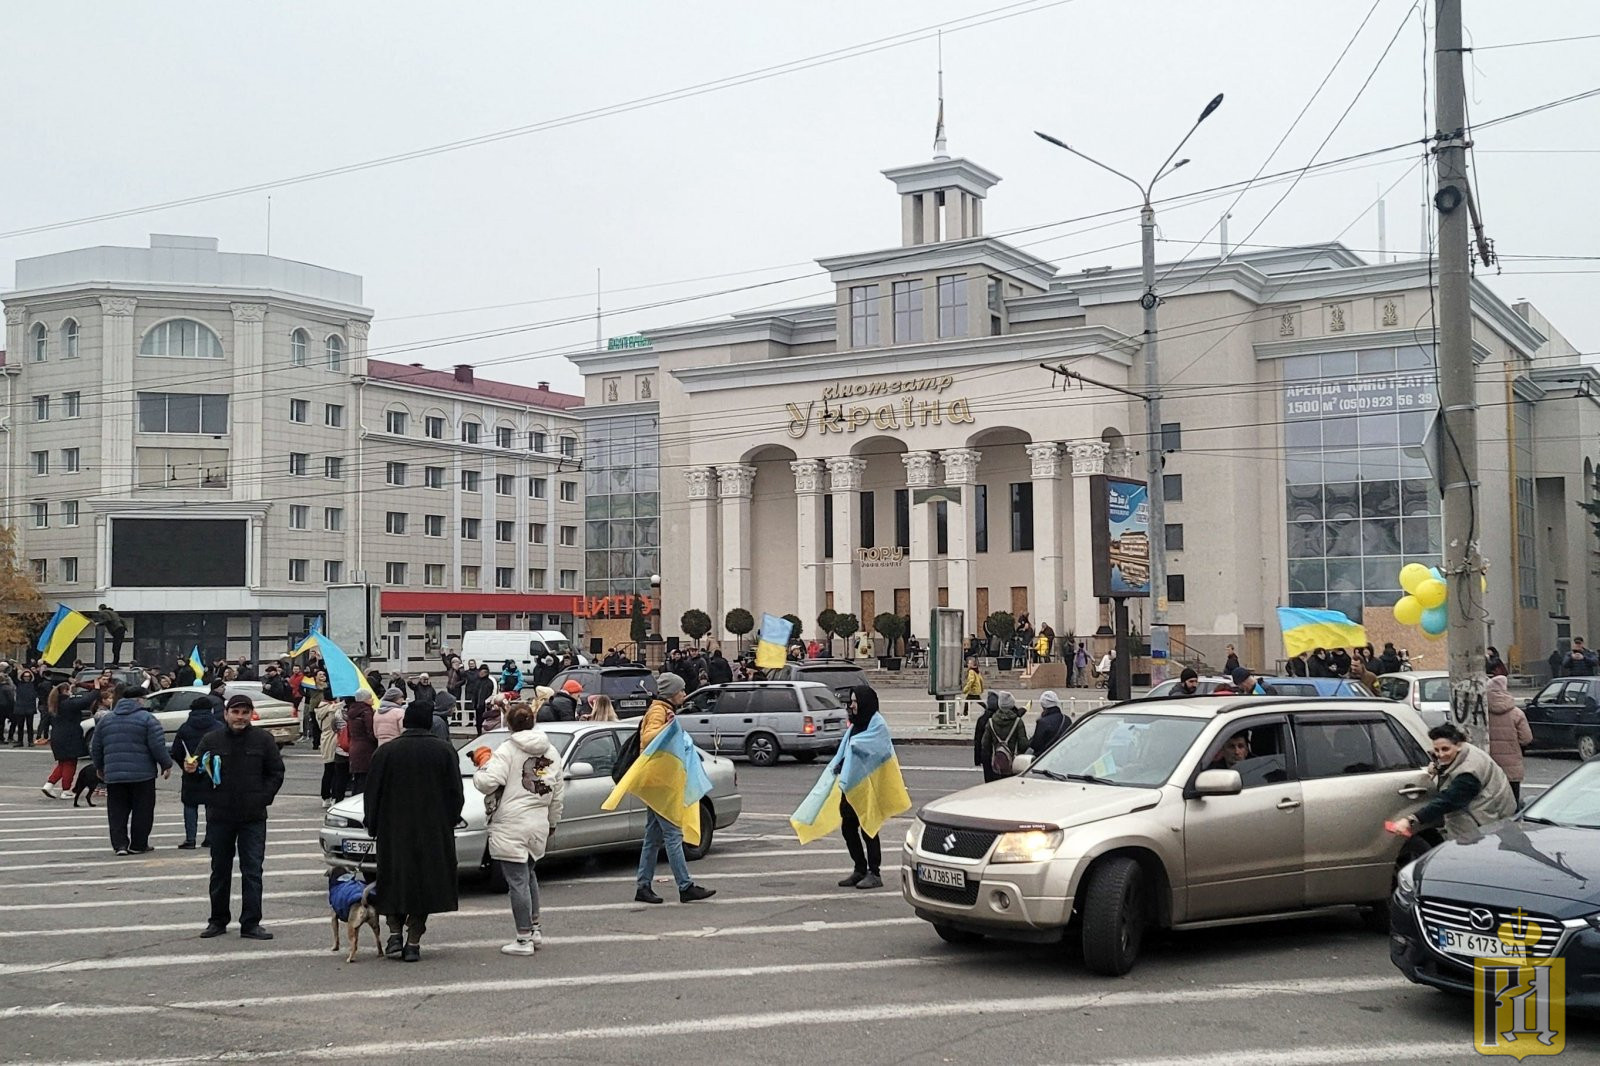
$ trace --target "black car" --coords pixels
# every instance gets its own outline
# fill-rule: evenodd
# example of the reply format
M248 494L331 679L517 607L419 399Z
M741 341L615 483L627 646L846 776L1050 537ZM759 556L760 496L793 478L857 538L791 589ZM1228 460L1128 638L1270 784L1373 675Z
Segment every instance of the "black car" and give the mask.
M1582 759L1594 759L1600 744L1600 677L1571 677L1552 679L1524 708L1533 736L1533 747L1548 749L1576 749Z
M620 718L638 717L644 714L656 693L655 676L649 669L636 666L610 666L587 665L566 669L555 676L550 687L559 693L567 680L576 680L583 687L579 702L592 695L602 694L610 698Z
M826 684L844 704L848 705L851 689L871 684L863 668L850 660L832 659L791 660L768 674L768 679L775 681L805 681Z
M1600 1009L1600 761L1582 764L1510 820L1485 827L1482 832L1447 841L1399 871L1391 904L1391 960L1411 981L1469 993L1474 989L1473 957L1506 954L1497 933L1503 923L1525 920L1538 926L1539 940L1528 948L1533 958L1558 957L1566 960L1566 1003L1569 1009Z

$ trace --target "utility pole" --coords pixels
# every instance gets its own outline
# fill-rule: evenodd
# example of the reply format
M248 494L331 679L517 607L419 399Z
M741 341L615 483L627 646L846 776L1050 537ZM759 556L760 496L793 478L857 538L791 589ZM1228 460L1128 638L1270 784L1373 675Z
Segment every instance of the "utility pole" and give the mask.
M1461 0L1436 0L1436 191L1433 205L1438 214L1439 256L1437 363L1440 383L1441 427L1439 442L1444 519L1443 568L1448 587L1448 637L1452 720L1479 746L1487 745L1484 660L1486 639L1480 581L1485 569L1479 546L1482 529L1478 476L1477 406L1471 345L1469 191L1466 169L1467 130L1465 118Z

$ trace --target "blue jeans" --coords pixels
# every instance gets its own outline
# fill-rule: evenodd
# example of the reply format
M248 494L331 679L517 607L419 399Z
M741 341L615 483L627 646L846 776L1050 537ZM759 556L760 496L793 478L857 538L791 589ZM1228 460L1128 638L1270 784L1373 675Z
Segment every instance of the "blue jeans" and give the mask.
M637 873L637 888L648 888L653 880L659 850L664 845L667 852L668 861L680 892L692 886L693 882L688 870L683 848L683 836L678 827L663 819L652 810L646 809L646 826Z
M185 842L192 843L196 841L199 819L200 806L196 805L183 804L183 820L185 832Z

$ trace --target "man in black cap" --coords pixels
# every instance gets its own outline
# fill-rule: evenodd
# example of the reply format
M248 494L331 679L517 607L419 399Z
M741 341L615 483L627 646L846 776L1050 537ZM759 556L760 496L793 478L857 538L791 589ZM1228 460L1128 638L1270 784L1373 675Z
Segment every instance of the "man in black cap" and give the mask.
M404 731L375 752L364 785L364 826L376 840L380 906L387 919L389 934L385 954L407 962L418 962L428 915L458 910L457 861L454 836L465 798L456 750L432 733L433 704L415 701L404 711Z
M252 724L253 702L247 695L238 694L228 698L224 713L225 728L206 732L193 759L196 770L208 779L206 834L211 843L210 918L200 936L211 939L225 931L231 919L230 908L232 870L236 850L242 882L240 936L251 940L271 940L274 935L261 927L263 873L268 811L285 778L284 764L276 743L268 733Z

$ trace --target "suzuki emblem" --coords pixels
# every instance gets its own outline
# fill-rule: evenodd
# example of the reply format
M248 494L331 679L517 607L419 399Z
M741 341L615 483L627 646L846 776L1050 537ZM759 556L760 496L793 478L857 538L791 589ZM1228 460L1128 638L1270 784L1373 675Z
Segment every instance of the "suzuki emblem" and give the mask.
M957 838L954 832L946 835L942 842L944 850L948 853L954 850L957 844Z
M1494 913L1486 908L1473 908L1468 913L1468 921L1474 930L1480 932L1488 932L1494 929L1496 923Z

